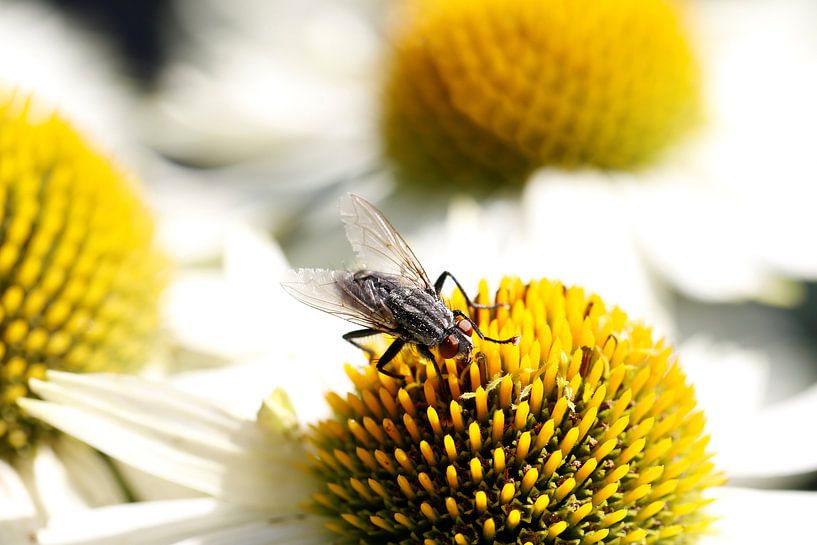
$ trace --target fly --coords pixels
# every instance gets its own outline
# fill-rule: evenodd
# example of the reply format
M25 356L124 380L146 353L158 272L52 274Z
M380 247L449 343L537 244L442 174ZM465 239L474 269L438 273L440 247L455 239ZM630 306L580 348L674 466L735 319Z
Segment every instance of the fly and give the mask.
M473 303L454 276L446 270L432 285L425 271L408 245L381 212L360 196L348 193L341 201L341 216L348 239L359 261L360 267L356 270L301 269L291 272L291 278L281 284L289 294L309 306L340 317L363 328L342 335L344 339L374 357L376 353L356 340L381 333L393 336L394 340L377 361L377 370L390 377L403 378L384 368L407 344L415 345L421 354L432 362L437 372L441 376L432 348L436 348L442 357L468 360L474 347L471 336L474 331L481 339L496 343L518 343L518 337L495 339L485 336L474 321L462 311L448 308L439 295L445 281L449 277L460 290L471 308L492 309L502 305L482 305Z

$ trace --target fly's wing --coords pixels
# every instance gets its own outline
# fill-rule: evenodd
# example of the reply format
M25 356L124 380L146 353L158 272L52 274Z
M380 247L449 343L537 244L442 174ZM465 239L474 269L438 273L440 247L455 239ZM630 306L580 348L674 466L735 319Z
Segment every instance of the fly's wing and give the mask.
M291 271L286 279L281 282L282 287L292 296L303 303L314 308L339 317L365 328L370 328L382 331L392 331L397 327L392 318L384 314L382 309L371 308L361 301L348 295L341 287L345 280L351 273L345 271L321 269L300 269L296 271Z
M409 279L419 288L429 291L433 289L427 274L408 245L391 224L372 204L357 195L349 193L341 201L341 218L345 225L346 234L362 266L369 270L395 274Z

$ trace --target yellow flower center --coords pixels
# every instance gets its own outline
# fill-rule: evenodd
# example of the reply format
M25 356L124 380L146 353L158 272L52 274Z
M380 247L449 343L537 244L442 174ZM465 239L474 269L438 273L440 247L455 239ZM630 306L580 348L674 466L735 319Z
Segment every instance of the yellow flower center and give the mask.
M147 345L156 329L157 298L163 281L164 262L153 247L153 221L140 201L129 179L90 147L67 123L55 115L37 120L29 111L30 104L12 96L0 94L0 459L26 452L43 429L20 412L15 401L28 394L27 381L31 377L42 378L47 368L77 371L123 371L145 361Z
M333 518L327 525L347 543L456 543L691 543L710 522L701 509L707 502L702 492L724 480L709 461L703 416L670 347L653 340L649 328L629 320L620 309L607 310L599 298L545 279L525 285L519 279L505 278L494 301L509 305L494 311L480 310L473 316L486 334L498 338L521 334L520 345L499 345L474 339L476 350L469 362L438 358L443 376L414 351L404 349L392 367L406 376L405 383L377 373L374 367L347 370L357 390L343 397L331 392L327 398L337 418L316 425L310 437L317 450L311 465L326 487L314 496L314 508ZM462 294L455 292L450 306L467 311ZM487 285L482 283L478 302L489 303Z
M522 182L534 168L547 165L565 167L592 166L625 170L648 162L669 143L698 120L700 107L699 73L674 0L408 0L407 21L398 31L385 87L382 122L386 153L404 179L432 184L458 184L472 188Z

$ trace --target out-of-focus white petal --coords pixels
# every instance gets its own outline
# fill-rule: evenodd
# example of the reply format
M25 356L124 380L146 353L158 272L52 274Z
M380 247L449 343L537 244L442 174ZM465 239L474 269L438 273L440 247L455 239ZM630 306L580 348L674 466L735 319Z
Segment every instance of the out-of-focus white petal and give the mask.
M176 391L169 386L136 377L112 375L75 375L50 372L48 382L32 381L32 389L46 401L21 400L21 404L29 413L126 463L177 483L225 500L282 513L292 512L298 499L307 496L311 488L305 475L291 470L291 465L299 456L301 446L294 441L259 430L254 422L237 419L205 400ZM259 486L259 480L268 480L270 486Z
M17 469L29 485L29 489L38 509L46 518L56 513L67 513L93 506L125 501L125 497L112 472L96 452L86 446L69 439L60 439L55 446L56 451L47 445L39 445L33 460L24 460L17 464Z
M268 155L271 148L286 153L289 144L309 142L313 139L342 141L370 132L373 121L371 103L375 78L369 77L374 72L379 42L372 16L362 2L330 2L322 1L274 3L242 0L225 9L220 2L178 2L178 16L186 42L179 47L162 76L161 91L151 117L148 136L166 153L198 162L221 163Z
M567 285L579 285L603 297L607 302L621 306L631 317L648 321L665 335L669 329L669 321L660 299L661 287L650 276L644 267L632 231L640 227L640 220L627 210L627 203L620 189L610 185L633 183L625 176L611 181L609 176L591 172L560 173L544 170L530 181L520 201L495 200L482 205L463 199L453 200L445 222L427 225L415 235L408 238L431 275L446 270L452 271L465 286L475 286L485 276L494 286L503 275L514 274L526 279L548 277L560 280Z
M35 516L34 506L29 495L28 491L19 474L11 465L4 461L0 460L0 505L4 506L0 512L5 516L31 517Z
M702 167L701 174L710 175L714 184L733 189L736 194L764 196L780 203L811 185L817 167L811 157L811 143L817 136L817 106L812 99L817 89L817 42L811 23L817 16L817 5L809 0L792 0L784 6L773 0L727 0L722 2L696 2L697 20L701 33L701 46L707 48L701 58L704 65L707 96L709 100L709 122L697 146L697 166Z
M111 460L124 480L135 501L157 501L187 499L201 497L202 493L168 480L160 478L148 472L133 467L115 460Z
M731 421L730 425L718 430L716 449L722 464L729 469L731 476L749 481L766 477L786 476L809 473L817 470L817 437L813 432L812 420L817 413L817 386L813 386L787 400L768 406L757 412L744 415Z
M259 409L259 401L269 395L271 387L280 387L287 392L301 421L312 422L329 416L329 409L323 396L327 390L342 391L347 382L342 378L344 361L340 356L328 361L309 360L307 346L304 357L283 359L277 362L272 356L251 359L221 368L180 373L173 376L170 380L183 391L206 396L213 402L230 410L237 415L249 419L253 418ZM321 374L321 369L335 366L337 371ZM345 342L337 336L339 346Z
M26 487L16 469L0 459L0 542L4 545L28 545L33 534L41 521L40 517Z
M254 296L263 298L267 302L273 302L282 298L277 279L288 267L287 261L282 251L273 241L259 232L247 227L234 231L225 249L224 273L227 281L232 283L239 289L244 290L243 295L247 297Z
M238 506L222 503L212 498L197 498L194 499L148 502L111 506L53 517L47 528L39 532L38 539L41 545L65 545L117 543L138 543L142 545L161 545L174 543L190 536L205 535L218 529L244 525L265 518L261 514Z
M89 510L70 517L55 517L46 528L38 533L39 545L119 545L134 543L141 545L222 544L260 545L282 543L301 543L305 545L313 543L327 543L328 537L320 522L310 517L273 517L233 505L222 503L210 498L136 503Z
M157 241L177 263L194 265L211 264L221 260L234 232L250 225L282 236L295 235L292 230L302 227L305 220L320 202L329 200L336 210L334 192L338 194L361 177L369 176L378 158L375 145L368 140L326 141L303 143L259 160L211 170L193 170L155 159L141 163L142 176L150 188L149 199L158 216Z
M695 386L696 394L700 407L706 414L710 429L714 436L713 450L720 451L718 438L736 422L756 413L762 407L766 393L766 388L771 370L768 360L756 352L731 345L724 345L702 337L698 337L688 340L679 346L680 361L691 383Z
M770 403L766 400L772 373L779 372L779 363L774 367L766 356L756 351L731 345L719 344L699 337L683 343L679 349L681 362L691 382L695 387L699 405L707 417L712 449L716 453L715 462L730 478L745 484L756 483L785 485L795 477L817 471L817 439L803 422L811 416L817 414L817 386L812 386L781 401Z
M287 520L270 522L258 522L240 527L225 529L208 535L192 537L174 544L175 545L233 545L237 543L244 545L323 545L331 541L336 537L320 527L322 522L311 518L304 520Z
M280 287L279 282L287 267L286 260L276 245L248 226L236 226L227 233L223 254L224 264L223 271L205 270L184 272L168 290L166 310L167 322L177 340L200 350L235 358L261 353L270 345L270 336L280 339L279 325L288 320L287 312L294 304Z
M72 438L65 436L61 436L54 443L52 456L56 457L64 468L64 475L67 480L64 486L74 488L82 499L82 506L94 507L118 503L126 501L125 494L112 469L99 452ZM40 477L40 481L49 480L49 476ZM50 513L57 512L51 508Z
M269 388L279 386L290 392L299 415L308 418L325 415L325 405L321 397L325 389L344 382L343 365L344 361L360 361L361 353L340 338L350 328L343 320L317 312L294 300L281 288L280 282L288 266L279 248L266 237L246 226L232 230L225 248L223 272L193 271L183 273L169 289L167 311L169 326L177 342L197 350L243 361L242 365L229 369L184 373L175 379L182 385L188 382L192 390L225 401L247 417L257 409L257 402L269 393Z
M316 488L310 477L295 468L305 454L291 424L298 423L290 417L288 427L274 425L275 408L292 411L283 399L271 397L265 419L254 422L233 416L205 399L176 390L170 385L130 376L114 375L76 375L50 371L46 381L32 381L32 389L44 401L29 399L19 402L29 413L113 455L121 462L129 463L158 476L180 483L214 497L190 498L102 507L94 510L59 510L38 535L40 545L121 545L132 542L141 545L199 545L325 543L329 538L321 522L302 512L300 505Z
M127 141L133 133L128 118L130 99L124 79L117 80L113 73L113 64L106 54L110 49L104 46L98 37L81 31L64 19L56 9L35 1L19 2L0 3L0 82L5 87L19 90L23 94L35 93L39 103L49 108L56 107L75 122L80 130L91 133L95 140L118 153L127 153Z
M229 233L247 219L243 215L243 194L234 187L217 183L202 171L193 171L169 164L157 158L153 158L142 165L143 176L151 190L148 197L157 215L157 243L178 263L183 265L220 260Z
M62 435L47 444L40 444L33 456L19 458L12 466L0 459L0 543L4 545L31 544L36 530L54 513L67 514L83 510L90 507L125 501L124 493L114 473L98 452L85 445Z
M783 4L772 0L695 2L705 74L708 119L701 132L690 139L687 148L669 158L661 168L653 168L639 175L645 180L634 201L644 213L644 228L635 233L649 262L678 288L692 297L717 301L754 298L779 304L791 304L798 294L784 278L817 277L817 253L810 251L817 228L817 216L811 212L817 168L811 144L817 137L817 103L811 98L817 94L817 41L808 22L817 18L817 4L807 0L797 0Z
M240 320L239 316L227 313L236 311L235 302L221 273L214 270L181 271L165 291L165 304L163 308L166 323L175 342L192 347L199 351L215 353L222 356L232 356L238 351L242 350L241 338L234 340L231 325Z
M701 545L754 545L808 543L813 542L813 518L817 508L817 492L807 492L758 490L730 487L726 487L714 492L716 499L710 509L711 514L721 517L714 525L715 533L702 537Z
M618 305L633 318L646 320L664 334L668 333L669 321L661 301L661 285L654 280L644 266L633 233L645 227L639 210L630 210L626 199L627 189L638 183L632 176L622 174L615 176L592 172L558 173L545 171L531 181L523 198L525 224L522 236L527 232L527 238L513 263L529 270L534 277L544 275L560 279L567 284L576 284L600 295L610 304Z
M693 180L685 180L676 184L658 183L651 187L641 187L633 196L633 212L637 211L642 228L635 231L640 246L651 263L659 272L684 292L696 298L720 300L744 299L763 292L773 281L758 261L758 256L752 251L746 230L748 223L747 211L744 206L725 195L719 198L713 188L694 184Z

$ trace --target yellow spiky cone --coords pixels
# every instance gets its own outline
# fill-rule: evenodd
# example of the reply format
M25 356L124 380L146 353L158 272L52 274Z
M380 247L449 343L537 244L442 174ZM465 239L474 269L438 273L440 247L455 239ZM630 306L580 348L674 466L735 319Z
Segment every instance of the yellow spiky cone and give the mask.
M593 166L608 169L630 169L649 163L668 145L700 119L699 73L675 0L407 0L406 21L396 33L383 95L382 129L385 154L404 181L429 185L443 184L475 189L522 183L533 170L542 166L574 167Z
M433 366L408 349L401 352L391 369L406 376L405 383L377 373L373 367L347 370L356 390L344 397L328 394L336 418L317 424L310 436L317 450L311 466L326 486L314 497L315 508L330 517L328 525L343 543L387 544L552 543L577 544L694 543L710 522L704 511L706 489L723 482L710 460L703 416L669 345L653 339L650 329L632 321L619 308L607 309L600 298L546 279L525 284L515 278L505 278L494 301L510 305L495 311L480 310L473 316L486 334L496 337L521 336L520 345L499 345L475 339L476 349L471 361L438 360L444 376L437 376ZM452 298L452 307L468 311L461 293ZM489 303L487 287L483 282L478 302Z
M0 92L0 458L10 458L29 451L45 428L20 412L15 400L29 394L27 382L30 377L42 378L48 368L73 371L125 371L146 362L156 328L158 296L164 281L165 262L153 245L153 220L136 193L132 180L92 148L60 116L32 114L32 101Z

